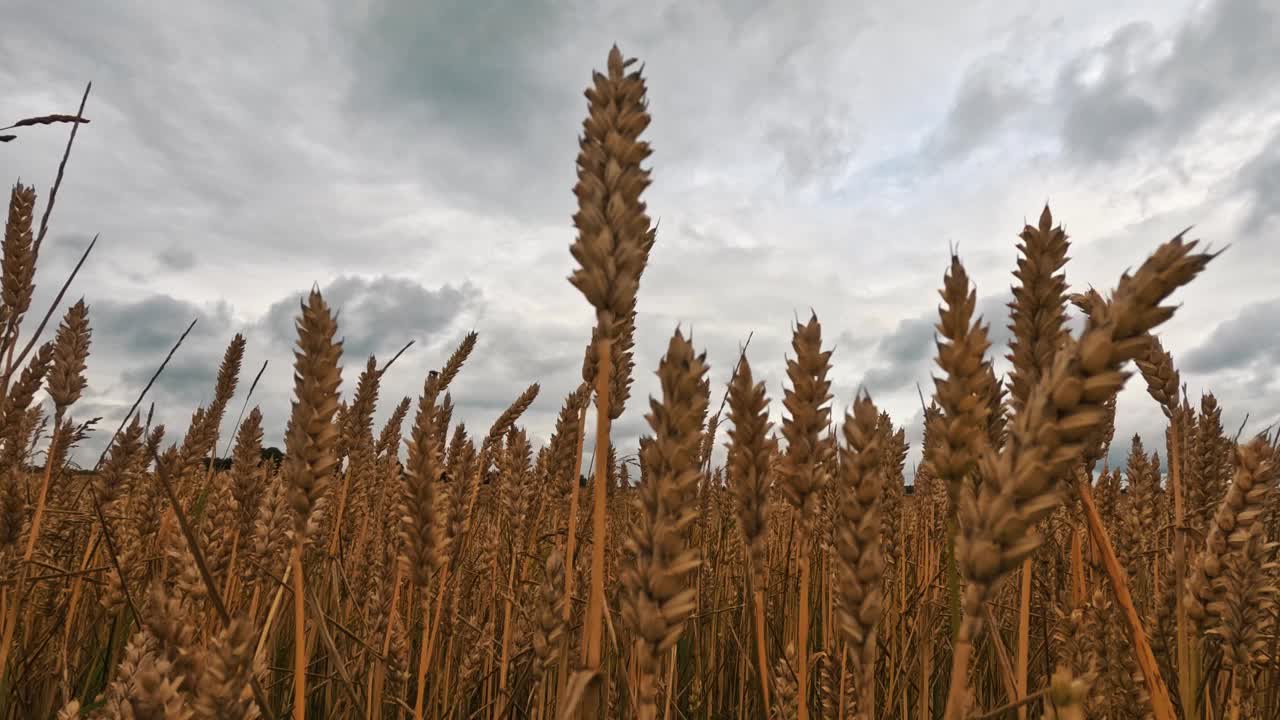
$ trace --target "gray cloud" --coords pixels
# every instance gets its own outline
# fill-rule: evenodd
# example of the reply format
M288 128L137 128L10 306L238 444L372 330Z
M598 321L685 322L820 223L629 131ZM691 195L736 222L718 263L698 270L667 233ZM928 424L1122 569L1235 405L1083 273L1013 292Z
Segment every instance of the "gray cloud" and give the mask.
M185 355L169 363L156 381L150 394L150 401L169 406L187 407L193 410L198 406L207 404L212 395L221 356L211 355L202 358ZM140 392L157 368L139 365L124 371L121 378L126 386Z
M168 296L157 294L132 302L103 301L90 306L90 320L95 338L89 361L89 402L103 409L104 425L84 446L89 453L100 451L128 407L144 388L188 325L195 319L196 323L154 384L140 410L145 413L151 402L158 406L156 423L168 423L171 434L184 432L191 411L211 398L219 364L229 342L240 328L229 305L222 303L204 307Z
M588 72L580 72L572 83L559 76L556 52L567 43L573 9L562 3L538 0L513 6L493 1L425 4L399 0L374 0L365 18L357 22L351 50L351 68L355 77L345 104L356 115L378 118L380 125L393 127L396 135L418 138L410 149L397 144L396 152L406 152L427 171L432 190L465 207L487 207L489 193L506 191L507 211L525 215L541 213L548 205L563 206L571 197L568 186L533 185L529 180L556 163L568 180L575 143L575 116L586 106L580 91L591 80ZM595 52L602 60L610 39L599 39Z
M374 0L355 38L356 67L362 81L354 84L353 102L377 102L382 110L388 103L417 105L432 126L461 134L473 142L496 143L512 149L524 145L536 130L526 121L547 111L550 98L565 92L549 82L544 68L531 61L551 47L564 31L565 4L540 0L514 6L490 0L426 5L405 0Z
M395 0L375 0L368 11L352 18L356 32L349 49L353 79L343 107L362 121L356 131L364 148L420 170L433 193L461 206L538 222L566 216L571 210L574 156L586 106L583 92L614 42L628 55L643 58L654 117L650 138L667 182L676 190L690 174L696 183L735 186L742 192L760 191L735 180L734 167L778 173L780 181L766 190L831 188L847 173L858 138L858 112L837 87L849 74L827 63L873 24L861 4L808 0L787 5L728 2L665 7L659 13L624 3L523 3L517 10L491 2L422 5ZM805 16L828 16L832 22L818 29ZM388 137L414 136L411 147L386 141ZM764 152L742 153L749 144Z
M156 257L158 262L168 270L185 271L192 269L196 263L196 255L188 248L177 246L172 246L157 253Z
M873 392L891 391L916 382L922 382L928 378L923 376L922 370L931 354L935 334L932 317L923 316L901 321L894 332L884 337L877 345L877 357L881 364L868 371L863 381L867 388Z
M1280 127L1277 127L1270 140L1258 155L1242 168L1238 180L1238 187L1245 196L1249 204L1249 209L1244 226L1245 230L1250 233L1275 232L1267 227L1268 222L1280 216Z
M766 132L766 140L781 153L781 167L789 185L800 188L808 187L814 184L830 185L841 179L848 170L859 141L856 131L851 125L851 118L847 107L821 107L810 108L810 115L792 124L775 124Z
M129 354L144 357L156 356L159 361L193 319L198 321L189 338L194 343L210 339L229 340L233 323L231 307L223 302L207 308L167 295L157 294L132 302L102 300L90 304L90 315L96 346L108 341L112 347L126 350Z
M937 309L900 321L894 331L882 337L876 344L874 362L861 381L873 395L907 389L914 391L916 382L928 393L932 389L931 375L940 373L935 364ZM988 356L1000 371L1011 335L1007 327L1008 305L1012 298L1010 293L980 297L974 312L986 324L991 345Z
M480 301L479 290L467 284L459 286L445 285L434 291L412 280L387 276L370 279L343 275L321 288L324 298L337 315L340 335L344 343L344 357L361 360L371 354L390 355L409 340L431 343L465 311ZM283 299L271 305L261 323L275 342L291 345L297 339L297 332L294 324L304 298L301 293L295 298Z
M923 152L939 161L961 160L989 139L996 136L1017 115L1030 108L1034 100L1032 93L1009 76L1010 70L1002 58L987 57L970 66L940 128L925 141Z
M1280 55L1280 11L1268 0L1216 0L1182 24L1167 50L1149 22L1128 23L1115 31L1107 41L1073 59L1059 73L1056 105L1067 109L1063 123L1063 139L1070 152L1092 161L1114 161L1133 145L1169 145L1181 140L1226 107L1252 102L1259 93L1264 95L1273 90L1280 69L1272 59Z
M1068 149L1087 160L1103 160L1115 157L1116 153L1133 143L1136 137L1157 125L1159 113L1148 99L1139 96L1133 69L1133 55L1150 51L1152 29L1147 23L1132 23L1119 29L1102 45L1068 63L1059 74L1058 91L1068 109L1063 119L1062 134ZM1086 81L1086 76L1094 74L1099 76Z
M1269 301L1247 305L1233 317L1218 324L1202 342L1185 356L1184 367L1190 371L1204 373L1245 368L1259 362L1274 365L1280 362L1280 335L1275 331L1280 314L1280 298Z
M254 403L262 405L268 426L268 443L278 443L289 408L291 354L299 292L272 304L263 315L249 322L238 321L232 308L224 303L203 307L162 294L128 302L104 301L89 307L95 339L89 363L90 391L85 401L106 412L108 422L117 422L130 401L141 391L191 319L198 322L152 387L148 400L157 404L157 421L168 424L176 442L192 411L210 400L221 358L234 333L243 332L249 341L242 367L238 397L223 424L224 439L231 437L240 405L263 359L271 364L255 392ZM339 331L346 339L344 388L352 388L365 356L376 352L384 362L410 338L418 344L401 362L388 377L383 413L387 413L402 393L416 397L427 367L438 367L457 340L453 327L461 314L481 301L474 286L446 286L434 291L405 279L341 277L324 289L327 299L339 312ZM85 447L94 450L106 437L95 437Z

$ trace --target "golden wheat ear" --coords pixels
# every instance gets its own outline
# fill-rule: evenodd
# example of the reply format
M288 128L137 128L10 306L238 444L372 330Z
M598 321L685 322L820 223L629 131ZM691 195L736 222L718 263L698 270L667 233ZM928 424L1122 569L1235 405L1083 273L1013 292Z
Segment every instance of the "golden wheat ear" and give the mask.
M17 183L12 189L3 243L3 258L0 262L0 320L3 324L5 349L10 343L10 336L15 333L29 307L34 288L35 258L33 246L34 240L32 228L36 193L33 187Z
M953 512L966 496L977 497L981 476L976 471L978 458L989 443L989 415L997 390L992 381L994 375L986 355L990 345L987 328L980 318L975 318L976 292L959 257L953 255L940 292L943 302L939 314L936 365L947 374L945 378L934 378L935 398L941 412L933 416L930 426L931 438L927 459L936 477L945 483Z
M877 624L884 611L881 585L885 565L880 545L881 531L880 508L884 475L882 434L877 431L877 410L869 396L864 394L856 400L852 411L846 415L842 430L844 445L840 450L840 458L834 547L838 558L836 590L839 600L836 613L839 632L850 648L852 695L856 700L852 717L869 718L874 717L876 638Z
M596 326L584 370L592 369L595 377L583 377L594 385L597 406L595 488L592 515L592 545L590 589L581 645L587 676L595 677L602 664L605 613L606 499L610 421L618 415L611 407L611 401L625 402L629 389L636 294L653 239L650 219L641 195L650 183L649 170L640 167L650 154L649 144L639 138L649 124L645 82L639 70L626 71L635 60L626 60L615 45L608 55L606 73L594 72L591 85L586 91L588 113L579 142L575 194L579 205L572 219L578 233L569 250L578 265L568 279L596 310ZM584 706L595 712L605 709L598 681L586 686L589 695Z
M337 463L336 448L339 431L333 420L337 411L341 372L342 342L334 340L337 330L335 318L318 290L314 288L301 304L301 311L296 323L298 337L294 368L294 401L285 437L285 461L283 472L294 521L294 541L292 565L295 638L293 716L296 720L304 720L307 706L306 683L307 655L305 625L306 585L304 577L303 550L313 535L312 529L324 506L334 467Z
M640 719L651 720L657 716L656 695L661 662L679 641L686 621L695 609L696 597L691 581L700 561L697 549L689 544L691 529L697 515L693 501L699 481L703 420L708 403L703 380L708 370L704 354L697 354L691 342L677 330L671 339L666 354L659 363L658 374L662 399L651 399L647 419L655 437L641 450L641 461L646 477L639 489L640 521L632 526L627 542L628 562L622 571L622 616L638 640L636 655L637 682L634 689Z

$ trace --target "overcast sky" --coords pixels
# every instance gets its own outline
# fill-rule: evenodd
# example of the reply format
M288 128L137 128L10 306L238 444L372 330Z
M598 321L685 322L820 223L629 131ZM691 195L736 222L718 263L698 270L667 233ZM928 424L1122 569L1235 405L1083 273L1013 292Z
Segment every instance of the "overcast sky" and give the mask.
M93 88L39 267L37 304L46 303L92 235L102 237L67 299L87 298L94 332L87 394L74 415L102 415L107 437L182 329L195 317L199 324L151 395L176 442L196 405L208 401L221 352L236 331L249 337L242 388L223 429L229 434L250 378L265 359L271 363L255 396L268 424L267 443L280 443L290 403L292 316L313 282L339 310L349 391L370 352L384 359L410 339L417 342L385 378L378 422L473 328L480 342L453 389L457 417L478 433L531 381L543 387L524 424L544 442L565 395L576 386L594 313L570 283L575 144L586 107L582 92L614 43L644 62L650 93L653 184L646 197L660 230L639 298L636 386L614 436L627 453L640 433L658 359L678 324L709 354L716 406L741 342L754 331L748 358L767 383L777 417L793 319L816 311L833 354L837 417L861 384L908 429L916 460L921 419L916 384L928 390L939 288L951 245L959 246L1002 356L1017 234L1047 200L1073 240L1066 276L1073 289L1111 289L1120 273L1181 230L1228 251L1175 300L1185 305L1161 331L1194 398L1211 389L1224 405L1224 424L1259 430L1280 415L1280 6L1270 0L1011 2L736 0L637 3L536 0L398 0L181 3L17 1L0 42L0 121L75 109L87 80ZM66 127L33 128L0 150L8 181L35 182L42 204L66 136ZM1115 456L1137 431L1163 451L1160 414L1136 380L1122 394ZM91 464L105 436L79 455Z

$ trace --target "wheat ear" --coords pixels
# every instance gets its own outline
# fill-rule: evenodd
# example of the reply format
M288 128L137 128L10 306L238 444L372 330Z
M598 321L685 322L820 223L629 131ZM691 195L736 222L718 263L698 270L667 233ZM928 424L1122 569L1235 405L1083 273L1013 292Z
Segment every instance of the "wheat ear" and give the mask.
M707 409L707 397L702 391L703 379L708 370L704 355L695 354L692 343L676 330L657 371L662 393L661 400L651 399L647 420L655 436L642 450L641 460L646 476L640 486L637 501L641 519L632 528L626 546L629 558L621 577L626 593L621 617L635 630L638 684L635 690L640 720L654 720L657 714L656 685L662 657L676 644L695 605L695 593L690 581L700 562L697 547L690 547L688 534L696 518L696 505L686 501L696 490L700 478L701 420Z
M596 374L597 429L591 584L583 633L584 666L589 673L601 667L603 622L605 609L606 482L610 419L609 402L614 384L612 348L622 324L632 311L645 258L644 244L651 227L641 195L649 183L649 172L640 165L651 154L648 143L638 139L650 122L645 100L646 85L639 71L626 72L630 64L615 45L609 53L606 73L594 73L592 86L586 92L590 110L583 127L577 164L578 181L574 189L579 205L573 219L579 233L569 249L579 264L569 280L597 310Z
M285 438L286 454L284 473L294 520L293 570L295 635L293 717L297 720L305 719L307 656L305 634L305 605L306 591L302 561L304 547L308 540L314 517L322 508L337 460L335 450L339 431L333 421L337 410L341 371L342 342L334 340L337 329L336 321L318 290L313 289L306 300L301 303L301 312L296 324L298 335L294 369L294 398Z
M780 490L799 514L798 533L799 594L796 648L797 657L796 676L798 686L797 705L798 720L808 720L808 675L809 593L811 564L810 549L819 515L819 500L827 481L827 466L834 449L830 438L821 436L830 423L830 383L828 379L831 351L821 350L821 325L812 313L809 322L794 328L792 344L797 357L787 360L787 371L792 387L784 391L783 404L788 413L783 419L782 431L788 445L781 466Z
M854 717L860 720L871 720L875 715L874 692L874 665L876 649L876 627L883 612L882 587L884 561L880 548L881 531L880 508L883 481L882 436L877 430L877 410L868 395L864 394L855 401L843 424L844 446L840 450L835 549L838 557L836 589L839 600L836 611L838 628L850 650L853 690L847 694L855 698Z
M767 547L768 491L771 480L771 460L776 447L775 441L769 437L768 402L764 383L754 383L750 364L744 354L729 387L728 400L733 428L728 431L729 438L727 464L728 488L733 497L739 527L747 557L748 586L752 594L753 623L755 634L757 669L763 700L763 712L767 717L771 711L770 694L770 673L765 640L765 592L767 580Z

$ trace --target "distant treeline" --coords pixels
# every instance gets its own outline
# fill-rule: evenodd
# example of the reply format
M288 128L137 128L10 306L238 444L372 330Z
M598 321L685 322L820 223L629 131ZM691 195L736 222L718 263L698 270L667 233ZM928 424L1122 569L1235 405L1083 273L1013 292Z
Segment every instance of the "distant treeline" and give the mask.
M275 446L264 448L260 451L260 463L270 463L278 468L284 457L284 452ZM214 470L219 471L226 471L231 469L234 463L230 457L214 459ZM83 468L72 465L64 469L64 473L72 475L81 475L92 474L92 468ZM27 471L33 473L44 473L44 466L28 466ZM203 458L200 462L200 467L208 470L210 462L209 458Z
M285 454L277 447L272 446L264 448L260 451L260 463L269 463L278 467L283 460ZM233 460L229 457L214 459L214 471L222 472L231 470L233 466ZM68 467L66 472L73 475L79 475L90 474L90 470L73 467ZM583 475L579 475L579 487L586 488L590 486L589 478ZM491 471L482 479L482 484L486 485L491 483L495 472ZM910 496L914 494L914 486L908 483L904 488L905 495ZM200 466L207 470L210 462L209 457L201 460ZM445 473L439 480L446 483L451 482L451 478ZM32 467L30 472L43 472L43 467ZM401 466L401 473L403 476L403 467Z
M277 447L272 446L264 448L260 451L260 463L268 463L274 466L279 466L284 457L284 453ZM217 458L213 461L215 471L229 471L233 466L233 460L229 457ZM207 470L211 461L208 457L201 460L201 467Z

